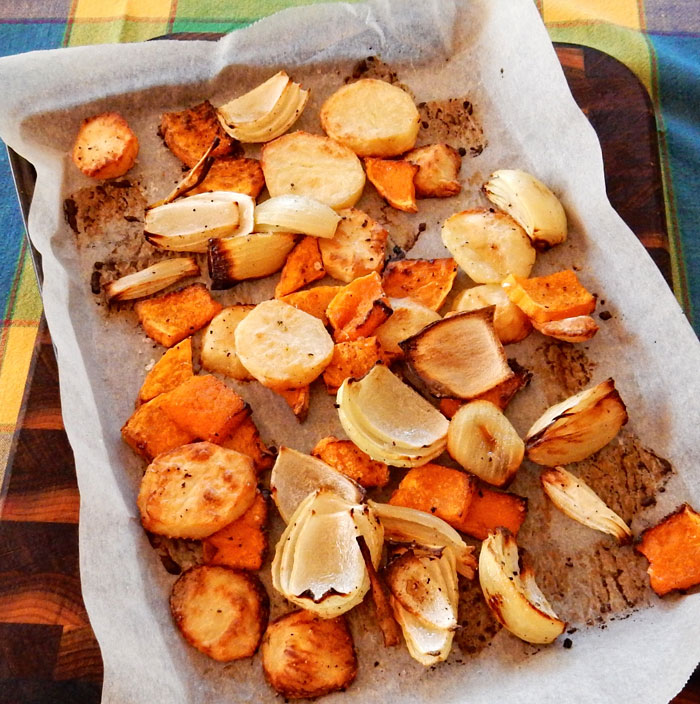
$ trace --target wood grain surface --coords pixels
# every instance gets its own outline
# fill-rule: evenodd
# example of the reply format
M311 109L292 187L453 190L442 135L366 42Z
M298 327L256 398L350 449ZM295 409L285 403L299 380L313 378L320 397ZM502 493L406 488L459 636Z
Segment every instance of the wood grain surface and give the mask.
M15 437L12 460L2 489L5 498L0 517L0 704L95 704L101 700L102 660L81 596L78 555L79 498L72 453L63 429L56 362L45 325L38 338L32 376L26 393L23 423ZM556 49L574 96L600 136L605 162L607 191L614 207L635 232L670 283L670 263L654 116L646 93L633 74L615 60L595 50L560 44ZM675 704L700 704L700 674L697 670L683 691L673 700Z

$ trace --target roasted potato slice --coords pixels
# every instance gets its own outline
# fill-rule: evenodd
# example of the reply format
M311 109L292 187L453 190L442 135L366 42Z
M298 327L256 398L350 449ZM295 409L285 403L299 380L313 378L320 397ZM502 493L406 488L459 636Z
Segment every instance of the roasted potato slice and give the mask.
M461 165L461 158L457 150L446 144L432 144L414 149L404 155L403 159L419 167L414 179L416 194L419 198L438 197L450 197L459 193L462 187L457 179Z
M328 137L297 131L281 137L265 145L262 150L262 167L269 192L272 197L287 194L303 195L324 203L334 209L352 207L361 197L365 182L365 175L359 160L351 150Z
M72 153L73 162L87 177L98 179L109 179L121 176L131 169L135 162L139 148L139 141L123 117L114 111L86 118L82 123L75 141Z
M321 255L326 273L336 279L348 283L357 278L374 271L381 273L384 266L385 249L388 233L382 226L361 210L351 208L339 211L341 218L333 238L319 240Z
M444 258L440 259L407 259L392 261L386 266L382 279L382 286L387 296L391 298L403 298L407 297L435 311L441 307L450 292L457 273L457 264L453 258Z
M335 395L345 379L350 378L360 379L379 361L383 359L382 349L376 337L368 337L351 341L338 343L334 347L333 357L323 373L323 377L328 393Z
M223 129L219 123L214 107L207 100L197 105L179 112L164 113L161 118L159 131L166 144L176 157L192 169L210 146L217 136L220 140L218 146L210 153L213 158L223 157L232 154L237 144Z
M351 633L343 616L325 620L303 609L286 615L269 624L261 648L263 669L266 679L277 692L290 699L312 698L347 688L353 681L357 672L357 662Z
M220 191L232 191L248 195L254 199L258 197L265 184L265 179L260 162L256 159L225 156L214 160L203 180L196 186L188 191L190 195L207 192Z
M146 300L139 301L135 304L134 309L144 330L149 337L166 347L171 347L207 324L222 308L221 304L214 300L204 284L197 283L178 290Z
M420 125L420 115L410 95L398 87L378 79L362 79L342 87L327 99L321 109L321 124L325 132L332 138L348 147L360 156L392 157L400 154L414 147Z
M402 356L403 352L400 347L401 342L418 333L429 324L439 320L440 316L437 312L410 298L389 298L389 303L394 311L389 319L376 329L375 334L387 358L392 359Z
M187 642L214 660L227 662L252 656L256 651L266 627L269 613L268 597L262 584L256 576L221 566L197 566L183 573L173 586L170 598L170 606L173 619Z
M254 501L256 493L256 476L251 458L236 451L225 449L206 441L182 446L158 455L146 470L142 479L137 501L143 526L148 531L169 537L199 539L204 538L219 530L244 514Z
M320 439L312 451L312 455L316 457L362 486L366 488L385 486L389 480L389 467L383 462L373 460L350 440L340 440L333 435Z
M235 339L234 335L236 327L255 306L243 304L238 304L222 309L211 321L203 334L200 358L202 367L208 371L216 372L237 380L244 381L253 379L253 377L241 363L235 351Z
M388 160L369 157L364 159L367 177L376 188L379 193L393 208L411 213L417 212L416 197L414 178L418 171L418 167L406 161Z
M280 298L294 292L312 282L324 277L326 273L323 266L319 245L319 238L311 236L306 236L296 245L289 254L283 267L278 284L275 289L275 297Z
M161 358L148 373L141 387L138 397L138 403L145 403L159 395L173 389L193 376L191 337L184 340L166 351Z

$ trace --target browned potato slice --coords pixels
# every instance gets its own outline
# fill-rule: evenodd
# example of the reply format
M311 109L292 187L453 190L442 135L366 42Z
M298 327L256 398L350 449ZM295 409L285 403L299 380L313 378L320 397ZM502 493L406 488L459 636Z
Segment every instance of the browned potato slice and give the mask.
M143 526L146 530L169 537L198 539L207 537L243 515L254 501L256 493L256 478L252 458L235 451L223 448L208 442L201 442L182 446L158 455L148 467L142 479L137 501Z
M296 611L279 618L268 626L261 648L263 669L266 678L276 691L286 697L294 699L318 697L348 687L356 677L357 663L352 637L344 617L324 619L306 611Z
M138 139L122 116L114 111L87 118L82 122L73 148L72 157L74 163L86 176L97 179L107 179L122 176L133 166L139 149Z
M319 239L319 245L324 266L326 273L336 279L346 283L375 271L381 274L384 264L385 249L388 233L383 227L364 212L353 207L338 212L342 216L332 239Z
M220 140L219 144L211 153L211 157L216 158L231 154L237 143L223 129L220 125L214 108L208 100L181 112L164 113L161 118L160 132L166 144L175 155L190 168L194 167L213 142L217 136Z
M461 165L461 158L457 150L446 144L433 144L414 149L404 155L403 159L419 167L418 171L414 178L417 197L452 197L460 192L461 186L457 178Z
M195 187L188 191L189 195L206 192L217 191L231 191L246 194L256 199L264 186L265 181L260 162L256 159L228 156L216 159L212 164L203 180Z
M256 576L221 566L197 566L183 573L173 586L170 598L171 613L184 638L197 649L217 661L227 662L252 656L256 652L268 620L269 613L268 598L263 586Z

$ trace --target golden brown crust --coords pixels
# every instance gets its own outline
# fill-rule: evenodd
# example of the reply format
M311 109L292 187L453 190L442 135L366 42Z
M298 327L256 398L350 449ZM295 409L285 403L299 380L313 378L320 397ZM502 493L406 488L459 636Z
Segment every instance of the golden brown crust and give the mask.
M357 662L352 637L344 617L323 619L307 611L297 611L279 618L268 626L261 648L263 669L266 679L279 694L292 699L319 697L334 691L346 689L353 681L357 672Z
M404 155L403 159L419 167L414 179L416 194L419 198L434 197L450 197L459 193L462 187L457 179L461 164L461 158L457 150L446 144L432 144L414 149Z
M190 168L194 167L202 156L210 146L217 136L220 140L219 144L210 155L214 158L230 155L238 144L223 129L220 125L214 108L208 100L180 112L164 113L161 118L160 132L166 144L173 153L177 157Z
M252 656L256 651L268 621L269 603L264 587L256 576L221 566L197 566L183 573L173 586L170 599L171 613L184 638L193 646L215 660L227 662Z

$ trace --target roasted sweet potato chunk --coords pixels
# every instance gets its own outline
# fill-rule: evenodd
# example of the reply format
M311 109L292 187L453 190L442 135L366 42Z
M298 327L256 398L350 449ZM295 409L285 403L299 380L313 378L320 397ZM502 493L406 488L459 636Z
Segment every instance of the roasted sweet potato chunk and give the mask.
M341 288L328 305L327 312L328 319L334 331L334 338L336 342L352 341L362 337L368 337L393 313L382 287L380 277L375 271L365 276L356 279L349 284Z
M406 161L394 161L368 157L364 159L367 178L372 182L381 196L385 198L390 205L399 210L412 213L417 212L416 197L416 191L414 183L414 178L420 167Z
M222 308L221 304L214 300L204 284L196 283L173 292L137 302L134 308L147 335L165 347L171 347L207 324Z
M260 434L252 418L247 417L232 433L229 437L219 443L223 447L235 450L247 455L253 459L255 469L258 474L272 467L274 460L274 455L261 440Z
M192 377L163 397L161 407L174 422L197 438L211 442L218 443L229 437L233 432L250 414L250 409L244 400L234 391L215 377L210 375L201 375Z
M464 472L435 464L430 463L408 471L391 497L389 504L411 508L434 514L454 526L464 520L468 513L473 496L476 490L476 478Z
M310 386L308 385L302 387L289 389L272 389L285 400L296 417L299 422L304 422L308 413L310 402Z
M407 259L390 262L386 267L382 279L382 286L387 296L391 298L410 298L423 305L436 311L440 308L451 290L458 268L454 259L450 258L428 260L420 259Z
M134 165L139 149L138 139L122 116L114 111L90 117L82 122L73 148L72 157L74 163L86 176L97 179L107 179L122 176Z
M510 275L503 281L503 286L510 300L518 306L533 322L542 323L587 315L595 309L596 301L595 297L583 287L573 270L564 270L547 276L528 278Z
M285 615L270 624L264 636L261 648L263 669L266 679L276 691L285 697L293 699L318 697L348 687L356 676L357 662L351 633L343 616L330 619L325 619L303 610Z
M306 236L296 245L289 254L282 270L280 279L275 289L275 297L280 298L296 291L304 286L325 276L325 272L322 261L317 237Z
M251 158L239 158L231 156L215 159L211 165L206 175L198 185L188 191L188 195L193 195L199 193L215 191L231 191L248 195L255 199L257 198L265 184L263 172L259 161Z
M173 153L177 157L190 168L193 168L217 136L220 140L218 146L211 152L211 156L215 158L226 156L232 153L237 143L221 127L214 108L208 100L180 112L164 113L161 118L160 132L166 144Z
M268 545L266 528L268 513L268 501L262 493L258 492L253 503L245 513L239 518L205 539L202 544L204 563L214 565L221 565L237 569L255 571L260 570L263 564Z
M184 340L165 352L161 358L148 373L139 392L138 403L144 403L154 398L160 394L171 390L193 376L191 337Z
M655 526L646 530L642 535L640 542L635 549L649 560L648 572L652 589L661 597L675 590L688 589L700 583L700 514L687 504L682 506Z
M320 440L313 449L311 454L317 457L333 468L352 479L365 488L385 486L389 480L389 468L385 463L373 460L350 440L340 440L332 435Z
M161 394L140 406L129 419L121 430L123 440L138 454L150 461L161 453L191 442L196 439L195 435L190 431L179 426L162 408L166 394Z
M336 343L334 348L333 357L323 373L323 378L329 394L336 394L345 379L350 378L358 379L365 375L377 362L383 359L382 349L376 337L368 337L346 342Z
M303 291L299 291L282 297L281 300L321 320L324 325L328 325L328 319L326 311L330 302L341 289L341 286L318 286L311 289Z
M225 662L251 657L256 651L268 622L269 602L264 587L256 576L221 566L197 566L182 574L173 586L170 599L171 613L184 638L193 646L215 660Z
M414 179L417 194L419 198L436 197L450 197L459 193L462 187L457 179L461 164L461 158L457 150L446 144L432 144L414 149L404 155L403 159L419 167Z
M527 499L514 494L493 490L484 485L480 484L474 493L468 511L463 519L453 524L456 529L480 540L484 540L488 535L489 531L499 527L507 528L515 537L527 514Z

